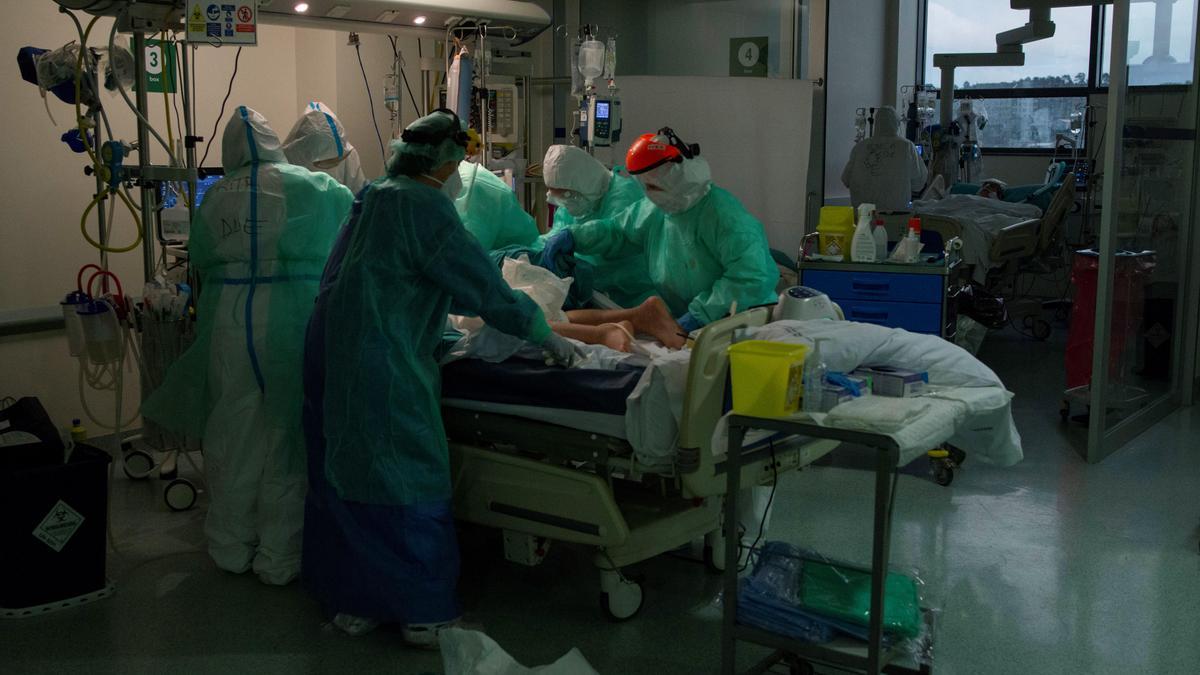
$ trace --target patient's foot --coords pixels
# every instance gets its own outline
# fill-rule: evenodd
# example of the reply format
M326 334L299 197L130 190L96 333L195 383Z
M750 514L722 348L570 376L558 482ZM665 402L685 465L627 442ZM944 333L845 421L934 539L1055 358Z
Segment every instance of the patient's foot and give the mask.
M651 296L637 308L637 327L639 331L647 333L667 347L673 349L678 349L683 347L686 341L684 331L675 320L663 300L656 296Z
M610 348L619 351L628 353L632 351L634 327L632 323L628 321L623 321L616 323L609 323L603 324L598 327L602 332L602 338L601 343Z

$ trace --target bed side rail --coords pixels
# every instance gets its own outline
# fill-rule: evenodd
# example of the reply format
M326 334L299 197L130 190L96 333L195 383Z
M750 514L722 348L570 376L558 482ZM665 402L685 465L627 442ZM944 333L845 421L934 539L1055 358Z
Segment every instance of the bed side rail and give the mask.
M716 423L723 413L724 399L728 361L727 349L732 343L735 331L745 328L762 326L769 320L770 308L759 307L718 321L708 325L699 334L693 347L687 378L687 393L685 398L678 445L685 452L698 451L709 446Z

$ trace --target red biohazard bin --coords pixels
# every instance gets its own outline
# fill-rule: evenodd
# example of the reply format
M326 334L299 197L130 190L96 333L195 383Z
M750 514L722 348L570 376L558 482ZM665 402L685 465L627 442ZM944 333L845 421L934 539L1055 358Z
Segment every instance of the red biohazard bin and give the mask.
M1091 384L1092 374L1098 280L1100 258L1098 252L1090 249L1075 252L1071 277L1075 292L1065 359L1067 389ZM1135 338L1141 325L1144 311L1145 287L1156 265L1156 254L1150 250L1136 253L1122 252L1117 254L1110 328L1112 332L1108 361L1111 375L1119 369L1121 355L1129 341Z

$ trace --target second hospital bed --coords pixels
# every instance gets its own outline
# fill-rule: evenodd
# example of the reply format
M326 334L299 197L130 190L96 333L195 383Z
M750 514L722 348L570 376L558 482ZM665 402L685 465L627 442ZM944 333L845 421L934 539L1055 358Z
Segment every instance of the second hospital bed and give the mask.
M700 333L691 352L674 460L651 468L639 462L625 430L625 403L642 373L636 368L601 371L564 370L514 358L496 365L473 360L456 361L443 368L443 417L450 442L455 516L464 521L540 538L596 547L595 562L601 577L601 608L611 619L629 619L641 609L642 587L622 574L621 569L705 537L707 559L718 569L725 556L721 524L721 497L725 491L723 456L713 450L716 423L726 411L727 350L737 330L765 325L770 315L767 309L755 309L711 324ZM766 440L775 448L773 456L743 468L743 489L768 483L779 474L806 466L837 447L836 441L794 438Z

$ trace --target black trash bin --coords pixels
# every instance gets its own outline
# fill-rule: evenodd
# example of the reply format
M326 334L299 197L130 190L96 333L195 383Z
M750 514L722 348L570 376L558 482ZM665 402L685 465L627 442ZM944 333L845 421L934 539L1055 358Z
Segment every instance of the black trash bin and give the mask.
M0 447L0 617L23 617L50 611L107 595L110 588L106 576L106 545L109 465L111 459L107 452L85 444L76 445L68 460L64 462L62 445L55 439Z

